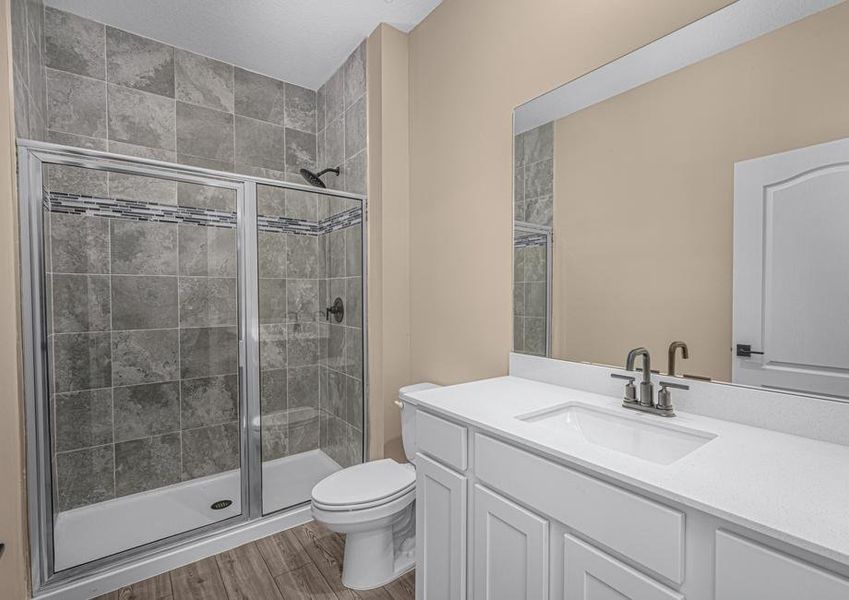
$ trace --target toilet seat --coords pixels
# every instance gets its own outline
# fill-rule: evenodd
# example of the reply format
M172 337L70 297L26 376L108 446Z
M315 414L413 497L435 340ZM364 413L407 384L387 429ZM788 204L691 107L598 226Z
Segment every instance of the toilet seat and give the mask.
M321 481L312 490L312 500L314 507L326 512L355 511L378 507L391 503L415 491L415 470L411 465L398 463L391 459L383 459L354 466L337 472Z

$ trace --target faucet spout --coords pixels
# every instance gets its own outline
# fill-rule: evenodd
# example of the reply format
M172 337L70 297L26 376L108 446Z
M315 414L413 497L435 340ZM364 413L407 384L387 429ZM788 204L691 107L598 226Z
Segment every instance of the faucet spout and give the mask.
M641 356L643 358L642 365L642 383L651 383L651 360L649 351L644 346L630 350L626 360L626 370L632 371L635 370L635 364L636 358Z
M626 361L626 369L630 371L634 371L634 364L637 357L642 357L642 380L639 387L639 405L644 408L650 408L654 406L654 397L653 386L651 380L651 360L649 351L644 347L640 347L629 351Z

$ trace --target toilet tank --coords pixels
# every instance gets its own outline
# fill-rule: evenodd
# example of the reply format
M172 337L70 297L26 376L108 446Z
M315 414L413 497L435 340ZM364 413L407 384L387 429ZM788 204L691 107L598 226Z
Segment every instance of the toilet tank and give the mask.
M413 462L416 454L417 448L415 437L416 433L415 429L416 425L415 421L417 406L416 400L409 397L410 392L411 393L442 387L432 383L421 383L403 387L399 391L399 398L401 405L401 431L404 450L408 461Z

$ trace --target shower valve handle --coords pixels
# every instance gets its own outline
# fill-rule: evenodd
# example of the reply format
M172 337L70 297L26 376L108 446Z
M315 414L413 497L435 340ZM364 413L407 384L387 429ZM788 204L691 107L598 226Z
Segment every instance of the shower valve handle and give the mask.
M333 305L325 309L325 314L326 320L330 321L330 314L334 315L334 320L338 323L342 322L344 315L344 305L342 299L338 296L334 301Z

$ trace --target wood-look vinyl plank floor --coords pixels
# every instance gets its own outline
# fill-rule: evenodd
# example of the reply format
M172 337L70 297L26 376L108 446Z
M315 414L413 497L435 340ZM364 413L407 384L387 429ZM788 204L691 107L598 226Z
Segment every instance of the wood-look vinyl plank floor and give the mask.
M311 521L303 526L279 533L98 597L98 600L415 600L415 574L411 572L381 588L365 591L356 591L345 588L341 581L342 562L344 553L344 538Z
M170 572L173 593L174 597L183 600L229 600L222 580L217 561L215 557L210 557L177 569Z
M100 597L101 600L173 600L171 580L169 574L165 573L120 589Z

